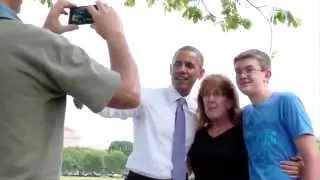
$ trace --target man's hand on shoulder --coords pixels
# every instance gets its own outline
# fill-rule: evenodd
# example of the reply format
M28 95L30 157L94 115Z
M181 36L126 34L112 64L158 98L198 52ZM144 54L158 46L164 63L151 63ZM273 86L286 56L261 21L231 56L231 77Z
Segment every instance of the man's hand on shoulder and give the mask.
M72 31L79 28L78 27L77 25L70 24L68 25L62 25L59 20L60 15L62 14L67 15L67 13L65 10L65 8L75 7L76 5L72 3L65 0L58 0L57 2L49 12L45 22L43 28L48 29L53 32L59 34L61 34L65 32Z

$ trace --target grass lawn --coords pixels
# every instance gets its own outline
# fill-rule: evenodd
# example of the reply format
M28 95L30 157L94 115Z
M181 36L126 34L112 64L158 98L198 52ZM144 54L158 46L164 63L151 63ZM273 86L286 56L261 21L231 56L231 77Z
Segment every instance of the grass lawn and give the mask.
M122 178L118 178L102 177L84 177L68 176L62 176L60 180L122 180Z

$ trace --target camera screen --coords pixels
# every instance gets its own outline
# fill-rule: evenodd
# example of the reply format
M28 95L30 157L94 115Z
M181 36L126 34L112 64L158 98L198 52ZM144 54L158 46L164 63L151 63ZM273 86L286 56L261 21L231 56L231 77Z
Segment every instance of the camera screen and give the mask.
M79 25L84 24L92 24L93 22L92 16L90 14L87 9L87 6L82 6L80 7L70 8L70 11L69 24L75 24Z

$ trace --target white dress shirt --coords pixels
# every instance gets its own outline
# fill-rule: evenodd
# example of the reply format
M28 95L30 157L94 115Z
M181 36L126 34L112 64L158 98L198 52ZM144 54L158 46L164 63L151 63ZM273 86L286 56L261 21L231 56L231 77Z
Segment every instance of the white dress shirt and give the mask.
M167 88L151 89L143 89L141 95L141 103L138 108L127 110L121 110L109 108L106 108L99 114L105 117L126 119L132 117L134 126L134 135L133 150L128 159L126 167L130 170L141 175L153 178L162 179L170 179L173 166L171 161L173 137L175 122L175 113L177 104L176 100L182 96L172 87ZM187 102L188 103L183 106L186 117L186 148L189 149L193 141L197 125L196 120L196 98L185 97Z

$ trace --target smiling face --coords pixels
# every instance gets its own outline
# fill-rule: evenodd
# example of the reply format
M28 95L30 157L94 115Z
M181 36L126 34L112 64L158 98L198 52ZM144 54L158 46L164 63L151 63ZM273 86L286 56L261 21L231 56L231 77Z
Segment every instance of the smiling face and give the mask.
M235 63L236 80L237 84L238 87L241 92L250 97L253 97L266 87L266 85L269 81L271 74L270 68L262 68L259 61L255 58L249 58L241 59Z
M170 67L170 69L172 84L179 93L183 96L187 96L190 92L193 86L197 79L200 79L203 75L204 71L202 68L202 60L197 53L190 50L179 50L176 54Z
M256 49L249 49L249 50L242 52L234 58L234 66L236 75L236 79L237 85L241 92L248 96L250 99L256 97L260 95L268 89L268 83L271 77L271 60L268 54L260 50Z

